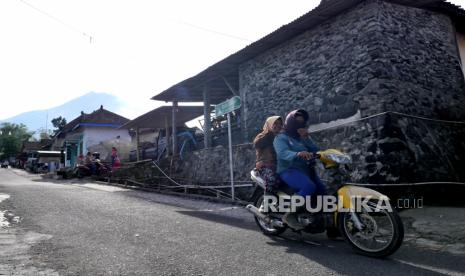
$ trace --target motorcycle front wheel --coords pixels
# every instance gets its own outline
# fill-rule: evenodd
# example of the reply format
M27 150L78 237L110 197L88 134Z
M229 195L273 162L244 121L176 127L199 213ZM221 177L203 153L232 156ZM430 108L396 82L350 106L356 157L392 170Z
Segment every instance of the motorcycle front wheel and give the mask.
M403 223L395 210L390 211L386 210L365 210L356 213L363 226L362 230L356 229L351 212L338 213L338 227L345 239L357 253L370 257L381 258L391 255L400 247L403 241L404 233Z
M75 174L77 178L81 179L85 176L81 169L76 169L76 170Z
M264 234L272 236L277 236L283 233L286 229L286 227L278 227L273 225L269 222L267 222L255 216L255 221L256 223ZM254 206L258 208L258 209L262 208L264 197L263 195L262 195L258 197L254 203Z

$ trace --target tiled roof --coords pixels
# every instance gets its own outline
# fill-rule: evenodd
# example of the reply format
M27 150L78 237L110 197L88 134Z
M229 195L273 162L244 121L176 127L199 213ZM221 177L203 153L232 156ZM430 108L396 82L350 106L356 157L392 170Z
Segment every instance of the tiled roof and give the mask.
M61 132L65 133L77 128L81 125L97 125L108 126L112 125L116 127L123 125L130 120L113 112L104 109L102 105L101 108L89 114L82 112L80 116L74 119L65 126Z
M24 141L23 143L22 150L23 152L28 151L41 150L45 148L51 144L51 139L43 139L40 141Z

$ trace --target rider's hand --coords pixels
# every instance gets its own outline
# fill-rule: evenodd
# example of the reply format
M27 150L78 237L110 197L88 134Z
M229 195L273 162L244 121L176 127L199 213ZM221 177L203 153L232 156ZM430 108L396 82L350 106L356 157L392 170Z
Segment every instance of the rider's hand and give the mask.
M302 152L298 152L297 156L305 160L308 160L312 158L313 154L309 152L305 151L300 151Z
M306 128L300 128L298 129L297 130L297 131L301 138L308 138L308 132Z

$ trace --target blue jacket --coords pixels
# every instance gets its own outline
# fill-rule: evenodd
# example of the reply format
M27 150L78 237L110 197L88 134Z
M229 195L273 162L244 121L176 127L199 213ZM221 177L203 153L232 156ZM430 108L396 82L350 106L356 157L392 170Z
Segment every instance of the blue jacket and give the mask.
M298 169L307 174L308 174L308 165L306 160L302 159L297 156L298 152L305 151L311 152L313 153L318 151L319 149L313 142L310 138L304 139L299 138L297 139L291 137L285 134L281 133L275 137L273 144L275 150L277 155L277 173L280 173L285 170L291 167Z

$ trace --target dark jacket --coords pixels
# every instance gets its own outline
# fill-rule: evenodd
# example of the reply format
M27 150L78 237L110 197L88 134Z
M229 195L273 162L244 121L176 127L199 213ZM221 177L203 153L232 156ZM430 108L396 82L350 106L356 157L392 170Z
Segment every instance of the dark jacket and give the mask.
M275 136L271 131L265 134L261 133L257 135L253 142L256 153L256 167L259 169L265 166L276 166L276 154L273 145L273 143Z

